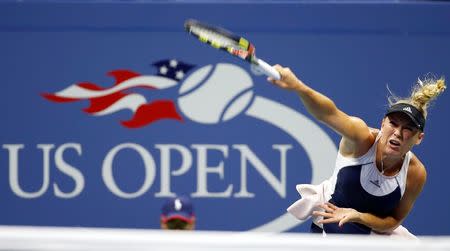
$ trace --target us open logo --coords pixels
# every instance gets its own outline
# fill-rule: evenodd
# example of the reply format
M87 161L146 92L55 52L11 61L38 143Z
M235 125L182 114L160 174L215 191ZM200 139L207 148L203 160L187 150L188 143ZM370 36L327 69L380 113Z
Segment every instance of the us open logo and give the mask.
M158 75L144 75L128 70L113 71L108 74L116 79L114 86L107 88L101 87L93 83L85 82L77 83L57 92L42 94L46 99L56 103L75 102L82 100L88 100L91 105L83 110L91 116L102 117L124 110L131 110L133 114L132 118L120 122L124 129L131 128L135 130L145 127L149 127L161 120L170 119L175 123L189 120L200 125L219 126L240 116L246 116L274 126L288 135L298 143L304 150L309 158L312 171L311 184L318 184L331 175L334 161L337 151L333 142L323 130L313 121L289 107L255 93L253 79L247 71L234 64L222 63L195 68L194 66L175 60L163 60L154 64L158 67ZM141 153L147 161L147 166L155 166L151 159L139 145L131 144L125 144L110 150L104 160L102 173L104 181L110 191L122 198L131 198L136 197L146 191L153 183L155 176L154 168L147 168L147 177L141 189L134 193L124 193L114 180L111 166L115 155L122 149L127 147L132 148ZM287 230L301 223L284 213L267 222L250 229L254 231L273 231L278 232ZM281 169L278 181L262 164L258 171L277 191L281 197L285 196L286 170ZM142 95L133 91L138 88L159 91L173 88L177 88L178 97L174 100L162 98L154 100L148 100ZM235 149L250 159L251 155L245 145L232 145ZM192 197L208 197L207 193L198 188L197 192L191 194ZM162 189L158 195L172 195L171 191ZM249 197L253 195L241 188L240 195ZM286 152L289 147L279 148L279 152ZM197 150L204 146L197 145ZM257 160L252 162L257 166ZM296 190L292 187L286 189ZM189 75L190 70L195 70Z

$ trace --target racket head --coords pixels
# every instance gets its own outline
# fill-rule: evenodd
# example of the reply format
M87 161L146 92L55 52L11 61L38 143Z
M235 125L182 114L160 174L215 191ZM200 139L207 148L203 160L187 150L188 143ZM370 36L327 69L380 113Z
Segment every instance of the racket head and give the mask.
M255 52L255 47L246 39L220 27L208 24L192 19L187 19L184 24L185 30L192 35L202 42L208 44L213 47L227 52L234 56L238 57L251 63L255 63L256 59Z

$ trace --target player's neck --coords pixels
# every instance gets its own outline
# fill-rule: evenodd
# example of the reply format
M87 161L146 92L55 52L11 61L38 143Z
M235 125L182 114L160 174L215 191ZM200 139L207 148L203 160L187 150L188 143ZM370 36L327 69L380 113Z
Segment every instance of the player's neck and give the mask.
M404 156L399 157L395 156L387 156L382 153L382 151L377 151L377 153L376 164L379 171L383 174L387 176L393 175L397 173L401 168L403 164Z
M376 160L376 164L379 171L384 175L388 176L395 175L402 166L403 165L403 161L405 158L405 156L397 156L385 155L380 146L379 150L377 147Z

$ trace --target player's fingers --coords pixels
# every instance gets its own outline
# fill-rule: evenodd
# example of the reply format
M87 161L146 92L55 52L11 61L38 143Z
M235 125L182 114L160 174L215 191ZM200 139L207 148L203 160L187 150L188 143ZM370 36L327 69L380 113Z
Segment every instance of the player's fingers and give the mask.
M277 81L277 80L271 77L268 77L267 80L268 81L275 85L279 86L279 84L275 82Z
M339 208L333 204L329 202L324 203L329 207L333 209L333 210L337 210Z
M274 68L277 70L283 69L283 68L280 64L277 64L273 65L273 69Z
M282 73L283 67L281 65L277 64L272 66L278 73L279 75L280 73L280 80L283 79L283 75Z
M325 224L330 223L334 223L339 222L339 220L335 218L327 218L329 219L324 219L319 221L319 223Z
M271 82L271 83L276 85L279 86L280 86L280 83L278 82L279 81L271 77L269 77L268 76L267 81Z
M284 73L285 69L284 67L278 64L277 64L272 67L276 70L277 70L280 75L280 80L284 79L283 78L283 75L285 75Z
M282 88L286 88L287 87L286 83L280 80L277 80L270 77L268 77L267 80L277 86Z
M327 212L332 212L335 210L326 204L322 204L318 206L322 208Z
M287 89L287 85L283 83L278 83L277 85L282 88L285 89Z
M335 216L334 215L330 213L319 211L314 211L311 213L315 216L322 216L327 218L331 218Z

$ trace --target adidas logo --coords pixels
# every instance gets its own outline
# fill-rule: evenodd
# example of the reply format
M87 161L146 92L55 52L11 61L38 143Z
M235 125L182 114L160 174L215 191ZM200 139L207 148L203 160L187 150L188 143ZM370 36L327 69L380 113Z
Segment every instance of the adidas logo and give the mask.
M379 180L369 180L371 183L379 188L381 188L380 183L379 185Z
M410 113L412 113L411 107L405 107L401 110L409 112Z

